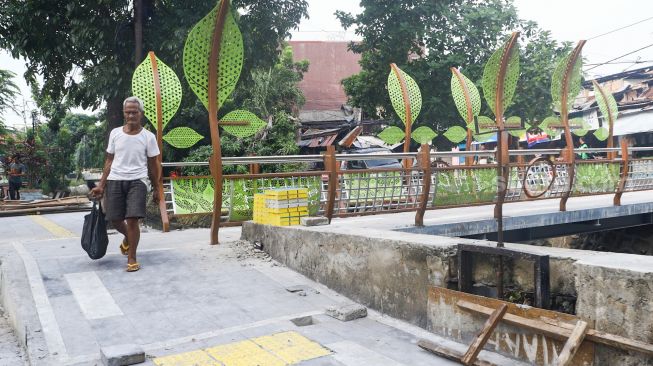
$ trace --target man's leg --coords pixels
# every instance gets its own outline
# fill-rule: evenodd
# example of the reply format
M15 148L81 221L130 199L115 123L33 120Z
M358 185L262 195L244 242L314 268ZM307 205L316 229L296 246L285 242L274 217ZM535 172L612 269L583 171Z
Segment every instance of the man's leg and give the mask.
M127 240L129 244L128 259L128 264L137 263L136 256L137 247L140 239L140 235L139 218L126 218L126 222Z
M127 228L126 224L124 220L114 220L110 222L112 222L112 226L119 232L125 236L126 239L127 237Z

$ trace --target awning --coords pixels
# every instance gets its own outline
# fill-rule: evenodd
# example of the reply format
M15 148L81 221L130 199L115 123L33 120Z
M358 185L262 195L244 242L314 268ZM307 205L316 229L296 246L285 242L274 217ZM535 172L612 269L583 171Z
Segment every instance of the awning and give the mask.
M620 114L614 124L613 135L616 136L628 135L637 133L652 132L653 130L653 109L646 110L628 113ZM604 123L604 127L608 128L607 123Z

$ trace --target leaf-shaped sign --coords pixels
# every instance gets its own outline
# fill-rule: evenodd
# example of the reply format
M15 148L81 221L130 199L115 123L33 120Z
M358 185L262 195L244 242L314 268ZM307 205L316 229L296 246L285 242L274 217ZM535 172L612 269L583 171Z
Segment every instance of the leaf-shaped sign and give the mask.
M616 120L618 115L618 110L617 103L614 97L611 93L607 93L596 81L593 81L594 87L594 92L597 103L600 111L604 118L609 122L611 116L613 124Z
M461 116L467 123L471 122L469 115L470 113L472 118L479 115L481 107L481 99L477 87L468 78L457 70L452 67L451 89L452 95L456 106Z
M460 126L453 126L447 130L443 135L450 141L454 143L459 143L465 139L467 135L467 133L466 129Z
M415 122L421 109L422 101L420 89L415 81L407 74L392 64L388 78L387 87L391 102L395 111L405 125L407 121L407 115L406 111L407 107L410 109L410 123Z
M220 122L246 122L249 124L241 125L225 125L221 126L225 131L235 136L242 138L248 137L253 135L266 126L266 122L257 117L256 115L248 111L242 110L236 110L227 114L227 115L220 119Z
M386 143L390 145L393 145L400 142L404 139L405 135L403 130L395 126L390 127L386 128L382 131L377 136Z
M568 64L574 61L574 57L576 50L575 49L559 61L552 77L551 90L551 94L554 106L557 110L561 111L562 93L564 85L564 79ZM575 98L581 90L581 78L582 58L579 54L576 59L568 79L567 108L571 108Z
M132 88L133 94L143 100L144 104L144 115L157 130L157 91L155 88L154 70L157 69L158 82L161 98L162 124L163 129L177 111L180 105L182 97L182 91L181 84L175 72L151 52L150 52L144 61L135 69L132 79Z
M561 131L559 127L561 123L560 119L556 116L549 116L544 119L538 126L544 133L551 137L559 135Z
M431 142L438 134L430 128L426 126L421 126L413 131L411 135L412 139L421 144L426 144Z
M478 142L482 142L481 143L489 141L491 139L496 136L496 131L495 133L475 134L473 135L473 139Z
M163 138L169 144L176 148L188 148L194 145L204 137L199 134L191 128L185 127L177 127L168 132Z
M220 2L217 6L193 27L189 34L184 47L183 58L184 74L192 90L208 110L208 93L209 65L211 50L211 44ZM218 71L217 96L218 109L233 91L240 76L243 60L243 42L241 33L230 11L226 14L220 47Z
M492 112L496 114L496 105L497 89L500 82L499 78L501 77L500 73L502 62L505 60L507 64L505 75L503 82L503 96L502 105L504 111L510 104L513 98L519 76L519 48L516 42L516 34L512 38L501 47L495 51L486 64L484 70L482 84L485 99ZM506 54L514 40L514 45L511 49L510 54Z
M604 141L608 138L609 132L605 127L601 127L594 132L594 136L600 141Z

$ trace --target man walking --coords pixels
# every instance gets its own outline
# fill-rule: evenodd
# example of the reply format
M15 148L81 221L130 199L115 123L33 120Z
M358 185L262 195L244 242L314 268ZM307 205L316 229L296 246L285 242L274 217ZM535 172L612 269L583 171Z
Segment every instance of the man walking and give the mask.
M128 256L127 272L139 271L140 266L136 259L136 252L140 237L139 219L145 217L147 188L146 180L149 175L153 188L153 199L157 203L160 197L159 179L161 172L157 160L160 153L155 135L142 127L141 121L143 116L144 106L140 99L132 96L123 101L124 125L116 128L111 131L106 152L106 158L102 176L97 186L91 190L91 195L96 198L100 198L106 194L105 205L106 217L118 231L125 236L120 246L122 254Z
M20 156L17 154L13 156L12 162L9 165L9 177L8 179L10 200L20 200L20 189L22 185L22 177L25 175L26 169L25 165L20 162Z

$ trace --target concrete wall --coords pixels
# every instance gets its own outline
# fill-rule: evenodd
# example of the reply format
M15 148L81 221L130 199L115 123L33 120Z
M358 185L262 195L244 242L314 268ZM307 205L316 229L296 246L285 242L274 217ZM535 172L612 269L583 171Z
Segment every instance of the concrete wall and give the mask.
M242 239L262 242L264 250L281 263L371 308L443 335L455 338L443 328L433 327L442 321L443 312L428 312L428 290L430 286L447 287L448 282L456 273L455 246L460 243L484 245L494 245L484 241L368 229L324 227L273 227L248 222L243 225ZM577 315L595 326L593 328L653 344L653 257L542 247L507 243L508 248L538 254L548 254L551 259L551 291L578 296ZM596 346L597 364L647 365L643 355L621 352L602 346ZM526 262L517 261L507 268L508 280L527 289L532 288L532 266ZM475 282L493 284L494 272L489 262L476 257ZM474 326L479 330L483 322L481 318Z

